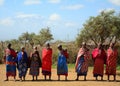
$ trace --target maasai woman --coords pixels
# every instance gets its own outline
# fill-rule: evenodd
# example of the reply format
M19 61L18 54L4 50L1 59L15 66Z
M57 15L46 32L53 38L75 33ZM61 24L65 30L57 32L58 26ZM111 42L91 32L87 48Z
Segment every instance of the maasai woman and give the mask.
M18 68L19 75L20 81L22 81L22 77L25 82L25 77L27 72L28 66L28 60L27 53L25 51L25 47L22 47L20 52L19 52L17 56Z
M39 54L38 50L37 52L37 47L34 47L34 49L30 56L30 75L32 75L33 79L32 81L34 81L34 76L36 76L36 81L39 74L39 69L41 66L41 60Z
M68 69L67 62L68 54L64 49L63 51L62 45L59 45L58 47L59 53L57 66L57 70L58 80L60 80L60 75L65 75L65 80L67 80L68 73Z
M111 74L112 75L114 76L114 80L116 80L116 71L117 59L118 53L116 49L114 47L114 43L111 43L109 49L107 50L107 54L106 67L106 73L108 76L108 81Z
M48 42L46 45L46 48L43 48L42 53L42 74L44 75L45 81L46 79L47 74L49 76L49 80L51 80L51 73L52 59L52 48L50 48L50 44Z
M86 48L86 44L85 41L82 45L82 46L79 51L77 57L75 67L76 73L77 71L77 76L76 80L80 79L79 78L79 76L84 76L84 80L86 80L87 73L88 69L88 65L89 55L89 49Z
M6 65L6 80L4 81L8 81L9 79L8 80L9 76L13 76L15 81L16 79L16 65L15 58L16 60L16 55L15 51L11 48L11 44L8 44L7 49L5 51L4 61Z
M99 43L97 48L93 50L92 55L92 57L94 61L94 67L93 72L94 78L95 76L97 81L99 79L96 77L100 76L101 78L101 80L103 80L104 68L104 64L106 60L106 52L105 52L101 43Z

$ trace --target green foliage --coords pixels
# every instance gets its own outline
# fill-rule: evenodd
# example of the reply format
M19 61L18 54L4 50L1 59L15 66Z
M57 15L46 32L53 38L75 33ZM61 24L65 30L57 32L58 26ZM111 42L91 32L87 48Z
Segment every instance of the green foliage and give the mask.
M117 65L117 70L120 70L120 64L118 67Z
M68 61L67 59L68 63L75 63L77 56L79 48L75 45L75 42L70 42L66 43L66 49L68 50L69 56Z
M76 39L76 42L78 46L84 41L90 43L88 44L93 43L96 45L98 44L96 43L102 42L100 43L105 43L106 41L108 42L115 41L119 39L120 39L120 34L119 36L120 30L120 16L116 15L113 14L116 13L112 10L108 12L104 11L102 11L98 16L94 17L90 17L88 21L87 20L83 26L83 28L78 35Z
M47 42L53 40L53 37L51 36L53 36L50 31L49 27L45 28L42 28L39 33L39 34L34 37L34 39L37 45L38 43L41 47L42 46Z
M118 55L117 59L117 63L120 67L120 48L118 48Z
M13 44L12 45L12 48L15 50L20 51L21 46L23 46L24 45L28 54L28 57L34 45L38 45L38 43L42 48L43 46L46 42L47 42L52 40L53 38L49 28L42 28L39 33L40 34L30 33L26 32L21 34L18 39L7 40L3 42L0 42L0 52L1 50L0 55L0 64L4 54L4 50L8 44L9 43ZM41 47L40 52L41 54L41 49L42 49Z
M75 64L70 63L69 65L68 63L68 68L71 69L75 68ZM57 64L52 64L52 68L56 69L57 68Z
M27 32L23 33L22 34L19 38L19 42L23 45L24 44L25 48L27 43L29 43L31 46L32 47L37 44L40 44L38 45L42 46L48 41L54 40L53 39L53 38L49 28L42 28L39 33L40 34L30 33Z
M20 43L21 41L22 45L23 43L26 48L26 43L30 43L30 44L33 48L34 43L34 39L33 39L36 34L35 33L31 33L25 32L26 33L21 33L23 34L19 37L19 41Z
M2 62L3 55L4 49L3 51L4 46L3 48L3 42L0 42L0 65Z
M60 43L63 47L63 49L67 49L67 50L69 54L69 58L67 60L68 63L75 63L77 55L78 49L76 45L75 47L75 42L67 42L57 41L53 43L51 43L51 47L53 51L53 55L52 62L53 64L57 64L58 56L59 51L58 51L57 47Z
M70 69L74 69L75 68L75 64L70 64L72 63L68 64L68 68ZM52 67L53 68L57 68L57 64L53 64ZM91 67L90 65L88 70L93 70L93 66ZM120 66L117 66L117 70L120 70Z

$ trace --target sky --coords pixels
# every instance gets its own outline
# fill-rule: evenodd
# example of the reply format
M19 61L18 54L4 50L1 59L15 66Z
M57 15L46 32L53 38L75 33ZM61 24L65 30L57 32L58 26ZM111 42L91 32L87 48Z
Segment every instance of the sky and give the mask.
M37 34L38 34L41 29L44 28L50 27L50 30L53 35L54 40L70 41L74 41L76 39L77 35L80 31L83 26L84 23L88 20L90 16L97 16L103 10L109 11L110 10L115 10L116 12L120 12L120 0L0 0L0 41L2 41L14 39L18 39L19 36L23 33L27 32L31 33L33 32Z

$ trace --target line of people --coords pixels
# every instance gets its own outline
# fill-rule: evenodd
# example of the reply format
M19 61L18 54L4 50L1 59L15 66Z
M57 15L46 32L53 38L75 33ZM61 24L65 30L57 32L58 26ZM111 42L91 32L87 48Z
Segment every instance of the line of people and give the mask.
M113 75L114 77L114 81L116 81L116 70L117 62L118 52L116 48L114 47L115 45L115 43L110 43L110 45L108 49L106 50L108 51L105 51L102 44L100 43L99 43L97 48L95 48L92 52L92 57L94 64L93 71L93 75L96 79L97 80L98 80L98 76L102 77L101 78L101 80L103 80L104 70L104 65L106 65L106 73L104 73L108 76L108 80L107 78L108 82L110 79L110 75ZM76 80L80 79L79 78L79 76L84 76L84 80L86 80L87 73L88 71L88 67L89 57L90 55L89 50L86 46L86 45L85 41L82 45L82 46L79 51L77 57L75 67L76 73L77 71L77 76Z
M30 55L30 57L29 59L25 50L25 47L21 47L21 51L17 53L11 48L11 44L8 44L7 48L5 51L4 61L6 65L6 80L4 81L8 81L9 80L9 76L13 76L15 81L16 81L16 67L17 67L19 75L20 81L25 81L26 74L28 70L28 66L30 69L29 74L32 75L32 81L36 80L35 79L35 77L37 81L38 79L40 66L42 69L42 73L44 76L45 81L47 78L47 76L49 76L49 80L51 80L51 76L52 60L52 55L53 53L49 43L47 43L45 48L43 48L42 52L42 56L41 60L40 57L39 53L36 46L35 48L34 46L33 50ZM112 75L114 76L114 80L116 80L116 71L117 59L118 53L116 49L114 47L115 44L113 43L111 43L109 48L106 52L103 48L102 44L100 43L99 43L97 48L95 48L92 52L92 56L94 63L93 75L98 81L98 76L102 77L101 78L101 80L103 80L104 70L104 64L106 64L106 73L108 77L108 81L110 79L110 75ZM75 66L75 70L77 74L77 76L76 80L79 80L79 76L84 76L84 80L86 80L86 78L88 70L88 64L90 56L90 54L89 50L86 46L86 43L84 42L79 50L76 61ZM58 55L57 70L58 80L60 80L60 76L63 75L65 76L65 80L67 80L68 72L67 60L69 56L67 50L62 48L62 45L58 45L59 54Z

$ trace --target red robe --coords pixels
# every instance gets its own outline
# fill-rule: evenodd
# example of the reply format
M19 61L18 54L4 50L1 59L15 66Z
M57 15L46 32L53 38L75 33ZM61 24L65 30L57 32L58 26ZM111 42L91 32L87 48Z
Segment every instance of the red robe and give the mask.
M51 48L49 49L44 48L42 51L42 70L45 71L51 72L52 60L52 49Z
M118 53L116 49L113 50L109 48L107 51L107 59L106 64L107 62L106 67L106 74L109 75L116 75L116 71L117 59Z
M5 50L4 63L7 64L6 60L6 56L10 55L14 58L16 58L17 55L15 51L13 50L15 49L7 49Z
M64 50L63 53L63 54L66 58L67 60L69 57L69 56L68 52Z
M104 72L104 65L106 58L106 52L103 50L101 50L97 48L95 49L94 49L92 53L92 57L94 61L94 66L93 73L95 77L96 75L99 76L97 75L103 76Z

